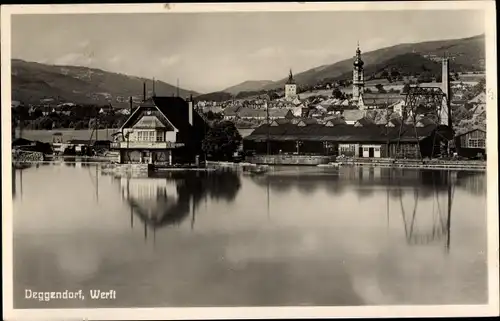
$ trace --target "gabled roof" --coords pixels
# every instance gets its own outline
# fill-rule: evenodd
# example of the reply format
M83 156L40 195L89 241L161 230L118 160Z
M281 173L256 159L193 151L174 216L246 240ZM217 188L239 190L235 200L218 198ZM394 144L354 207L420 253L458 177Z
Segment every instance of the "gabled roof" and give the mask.
M318 123L317 119L311 118L303 118L305 119L301 119L297 124L297 126L304 126L318 124Z
M365 126L374 125L374 123L371 119L367 117L363 117L363 118L357 120L355 126Z
M142 109L147 108L157 108L165 117L172 126L179 131L184 132L189 132L194 127L197 132L205 129L206 124L203 118L193 109L192 114L193 124L189 124L189 103L180 97L153 97L144 101L129 117L122 127L123 129L130 125L131 120L135 119L135 115Z
M239 117L246 118L266 118L267 116L266 110L264 109L258 109L247 107L243 107L239 109L237 114Z
M401 118L395 117L391 118L390 118L388 122L384 125L387 127L397 127L401 126L402 121Z
M198 113L193 106L192 116L193 122L192 126L189 123L189 107L188 102L183 99L179 97L152 97L154 103L166 117L178 130L183 131L189 130L191 127L195 127L199 130L204 130L207 125L205 121Z
M461 132L456 133L456 137L462 136L470 133L476 131L481 131L486 133L486 128L481 126L476 126L468 130Z
M470 100L469 99L469 103L473 104L482 103L486 103L486 93L484 92L482 92L476 96Z
M356 109L354 110L344 110L343 113L343 117L345 121L356 121L364 117L364 111Z
M271 126L277 126L285 124L287 124L291 123L291 121L285 118L280 118L273 120L271 124Z
M330 115L323 118L324 121L335 120L333 119L337 119L341 118L337 115L331 115L330 113Z
M336 117L337 118L330 119L326 121L325 126L332 127L330 126L341 125L345 125L346 123L343 119Z
M224 116L237 116L239 109L243 107L237 106L230 106L225 108L224 107L223 112Z
M419 127L423 127L434 124L436 123L430 119L426 117L420 118L417 122L416 126Z
M282 108L269 108L269 113L270 117L285 117L288 113L292 113L291 112L289 109Z
M27 139L21 138L17 138L12 141L12 146L17 146L30 145L36 142Z
M287 141L325 141L348 142L372 142L387 143L388 141L415 142L431 135L434 131L438 130L444 132L450 131L447 126L430 125L422 128L416 128L411 125L405 125L392 128L388 128L384 126L373 125L361 127L357 127L350 125L345 125L327 126L319 124L315 124L306 126L298 126L291 124L286 124L278 126L269 126L265 124L255 129L250 135L244 138L244 140L251 141L264 141L268 138L272 140Z
M389 106L399 102L405 100L405 96L398 93L364 93L361 95L363 102L364 105L373 106Z
M149 129L164 128L166 127L156 116L152 115L145 115L135 124L131 127L138 129Z
M473 114L474 114L478 115L486 112L486 104L479 103L474 107L472 109Z

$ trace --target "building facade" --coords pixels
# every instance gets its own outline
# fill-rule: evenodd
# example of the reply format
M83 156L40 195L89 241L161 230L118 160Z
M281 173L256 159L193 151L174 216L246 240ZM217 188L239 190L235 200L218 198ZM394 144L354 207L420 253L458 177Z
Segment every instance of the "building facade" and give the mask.
M200 160L201 153L201 144L208 127L205 121L193 108L193 103L178 97L153 97L144 101L130 116L120 129L119 133L115 137L115 142L111 144L111 149L119 152L121 163L152 163L171 165L181 163L194 163Z
M474 158L480 156L486 157L486 131L481 128L476 128L456 136L454 141L456 150L458 155L469 158Z
M254 130L250 135L244 138L243 143L244 150L252 154L261 155L267 154L272 155L282 154L299 155L313 155L324 156L331 155L368 158L409 158L414 159L430 157L437 157L440 152L439 144L444 137L452 135L447 127L434 124L421 127L405 124L395 127L393 123L382 125L360 122L357 126L342 124L324 125L324 124L300 122L296 124L289 122L287 123L274 123L269 126L263 125Z
M364 90L364 63L361 57L361 52L359 48L359 43L356 51L356 55L353 64L353 84L352 93L353 97L352 99L354 103L357 103Z

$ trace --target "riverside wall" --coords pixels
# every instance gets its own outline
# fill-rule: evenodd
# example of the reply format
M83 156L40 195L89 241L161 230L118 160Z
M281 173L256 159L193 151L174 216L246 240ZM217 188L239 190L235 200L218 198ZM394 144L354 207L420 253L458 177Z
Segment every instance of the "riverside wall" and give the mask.
M247 162L256 164L275 165L299 165L316 166L322 164L327 164L335 161L336 157L335 156L297 155L258 155L254 156L248 157L246 159Z

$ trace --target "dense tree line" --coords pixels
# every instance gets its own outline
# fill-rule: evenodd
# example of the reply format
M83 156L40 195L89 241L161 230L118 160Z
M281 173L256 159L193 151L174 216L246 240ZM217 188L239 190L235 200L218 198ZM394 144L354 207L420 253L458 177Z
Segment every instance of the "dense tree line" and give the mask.
M25 106L20 106L12 109L12 127L21 127L25 129L44 130L48 130L60 128L82 129L93 128L97 127L101 129L108 128L117 128L121 126L128 116L120 114L116 114L113 110L108 111L104 113L99 113L100 107L94 106L73 106L63 111L57 112L47 108L45 112L43 108L33 108Z

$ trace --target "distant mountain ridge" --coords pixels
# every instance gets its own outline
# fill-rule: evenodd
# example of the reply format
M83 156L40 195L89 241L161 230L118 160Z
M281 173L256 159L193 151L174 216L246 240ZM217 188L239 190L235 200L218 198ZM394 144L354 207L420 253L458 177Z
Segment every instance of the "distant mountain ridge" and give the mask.
M249 80L251 81L246 81L236 85L227 88L221 91L234 95L235 95L239 93L240 92L246 91L261 90L274 83L274 81L268 80Z
M16 59L12 59L12 100L33 104L39 103L43 101L59 103L70 102L84 104L110 104L117 107L124 107L129 105L129 97L133 96L135 102L141 101L143 94L143 83L146 82L147 94L151 96L153 87L152 80L143 78L105 71L100 69L75 66L64 66L50 65ZM157 95L167 96L176 95L177 87L161 81L155 81L155 91ZM180 97L196 96L200 94L196 92L179 88Z
M434 66L439 63L439 59L446 55L450 58L450 69L466 70L471 71L484 70L485 62L485 34L476 36L457 39L432 41L400 44L367 52L362 52L362 58L365 63L365 75L378 72L377 68L382 68L386 65L390 65L394 63L398 64L396 57L409 54L414 54L413 58L419 59L420 62L426 61L425 63ZM313 85L325 80L352 79L352 66L353 58L349 58L332 64L319 66L294 75L294 77L298 85ZM258 86L253 87L249 86L251 82L247 81L246 91L251 91L281 89L284 85L288 78L284 78L268 84L262 88L257 81ZM403 56L402 60L408 61L408 56ZM429 63L428 61L435 62L436 64ZM355 49L353 47L353 57Z
M74 66L57 66L25 61L18 59L12 59L12 99L25 103L38 104L45 100L58 103L69 102L88 104L110 104L117 107L127 107L130 95L137 102L142 99L143 81L147 84L148 95L152 95L152 80L143 78L105 71L100 69ZM436 74L440 69L440 57L446 55L451 57L450 67L452 71L469 71L484 70L485 60L485 35L481 35L467 38L396 45L368 52L362 52L362 58L365 63L365 78L380 76L384 70L396 70L400 73L415 73L426 71ZM276 81L264 80L246 81L217 92L200 95L195 91L179 88L179 96L184 97L192 96L205 100L225 100L244 92L254 92L283 89L287 77ZM352 78L352 57L332 64L319 66L294 75L299 86L313 86L321 82L348 79ZM156 94L164 96L176 95L177 87L161 81L155 81Z

